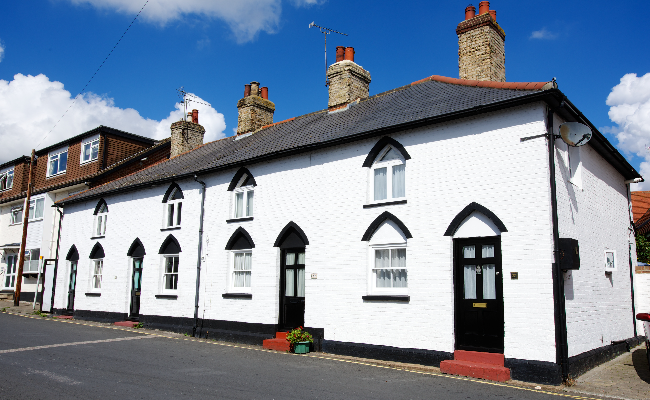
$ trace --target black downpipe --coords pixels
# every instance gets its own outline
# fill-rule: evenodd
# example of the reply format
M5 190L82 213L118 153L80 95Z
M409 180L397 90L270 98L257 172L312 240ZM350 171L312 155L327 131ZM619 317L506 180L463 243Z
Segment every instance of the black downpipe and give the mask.
M548 150L549 156L550 180L552 215L553 252L554 262L552 266L553 284L554 308L556 351L556 363L560 366L563 380L568 379L568 350L566 320L565 295L564 290L564 278L558 262L559 250L559 230L557 208L556 183L555 178L555 135L553 129L553 111L549 109L547 113Z
M192 332L192 336L196 338L196 332L198 325L199 294L200 284L201 261L202 253L203 222L204 220L204 209L206 186L204 182L198 180L198 176L194 174L194 180L198 183L202 185L202 191L201 210L200 217L199 236L198 245L197 266L196 289L195 299L194 322Z
M62 222L64 214L59 207L55 205L57 211L60 217L59 222L57 242L55 254L55 262L53 274L52 290L50 311L48 312L53 313L54 309L55 289L56 289L57 275L58 270L59 254L60 241L61 237Z

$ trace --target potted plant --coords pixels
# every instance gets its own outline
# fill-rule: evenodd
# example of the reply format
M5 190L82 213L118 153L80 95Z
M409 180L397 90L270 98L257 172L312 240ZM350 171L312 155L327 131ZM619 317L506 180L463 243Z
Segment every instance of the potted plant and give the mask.
M286 339L290 342L292 351L297 354L304 354L309 353L310 345L313 341L312 335L305 331L304 332L302 326L292 330L287 334Z

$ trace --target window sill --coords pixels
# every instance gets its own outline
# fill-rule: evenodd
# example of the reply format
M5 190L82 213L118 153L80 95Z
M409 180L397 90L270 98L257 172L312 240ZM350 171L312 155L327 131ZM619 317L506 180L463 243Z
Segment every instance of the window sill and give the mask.
M83 165L81 166L92 163L99 160L97 159L99 158L95 158L95 159L80 162L80 165Z
M388 301L409 302L410 300L410 296L408 295L367 295L362 297L363 300L374 301Z
M21 223L23 222L18 222L16 223L10 223L9 226L14 226L23 224Z
M5 189L0 189L0 193L12 190L12 187Z
M404 200L390 201L378 203L365 204L363 207L364 209L369 208L392 205L405 204L408 202L405 198Z
M223 295L222 293L222 298L241 299L252 299L252 294L250 293L224 293Z
M173 226L175 227L171 227L161 228L160 231L168 231L175 230L179 230L182 228L179 226Z
M237 218L231 219L226 220L226 223L243 222L247 221L251 221L255 218L253 217L245 217L241 218Z
M100 297L101 295L101 293L95 292L89 292L85 293L85 296L92 297Z
M178 298L178 295L172 294L158 294L154 296L156 297L154 298L163 299L174 299L174 300Z
M46 176L46 179L48 179L61 176L61 175L65 175L67 170L53 175L50 175Z
M91 239L100 239L105 238L105 235L101 235L99 236L91 236L90 240Z

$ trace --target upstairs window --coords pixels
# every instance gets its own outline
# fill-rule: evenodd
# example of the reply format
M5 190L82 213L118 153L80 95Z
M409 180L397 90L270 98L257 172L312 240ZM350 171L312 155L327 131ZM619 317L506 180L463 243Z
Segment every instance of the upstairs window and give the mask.
M0 172L0 191L8 190L12 188L13 186L14 168Z
M94 214L95 215L94 222L93 233L93 237L101 237L105 236L106 228L107 224L108 208L105 200L101 199L96 207Z
M48 168L47 177L50 177L65 173L67 168L68 149L66 147L65 149L56 151L49 154L48 161Z
M228 189L228 190L233 192L232 219L253 218L254 191L256 184L254 177L246 168L241 168L235 175Z
M182 210L182 201L184 198L183 192L178 185L174 183L171 185L163 199L164 206L163 215L164 213L163 228L176 228L181 226Z
M82 142L80 162L82 164L93 161L98 159L99 147L99 135L97 135L86 139Z
M43 219L44 207L44 202L45 198L40 198L38 199L34 199L30 200L29 206L28 217L29 221L38 220Z
M389 145L382 151L376 159L371 168L372 172L371 184L372 188L372 201L384 201L405 198L405 161L403 157L394 147Z
M16 206L11 209L11 224L18 224L22 223L23 210L23 206Z

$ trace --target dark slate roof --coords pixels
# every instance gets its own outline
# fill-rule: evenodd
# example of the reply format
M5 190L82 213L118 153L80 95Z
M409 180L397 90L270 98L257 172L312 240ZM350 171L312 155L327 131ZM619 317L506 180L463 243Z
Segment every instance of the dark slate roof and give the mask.
M557 89L544 90L538 89L539 85L532 90L516 90L473 86L440 82L432 78L376 95L350 105L347 109L331 112L324 110L278 123L265 127L246 137L230 137L205 144L198 148L125 177L75 195L59 202L64 204L101 196L110 193L134 189L140 186L186 177L207 172L248 165L252 163L393 132L466 116L481 112L485 112L543 99L545 92L555 92L561 94Z

